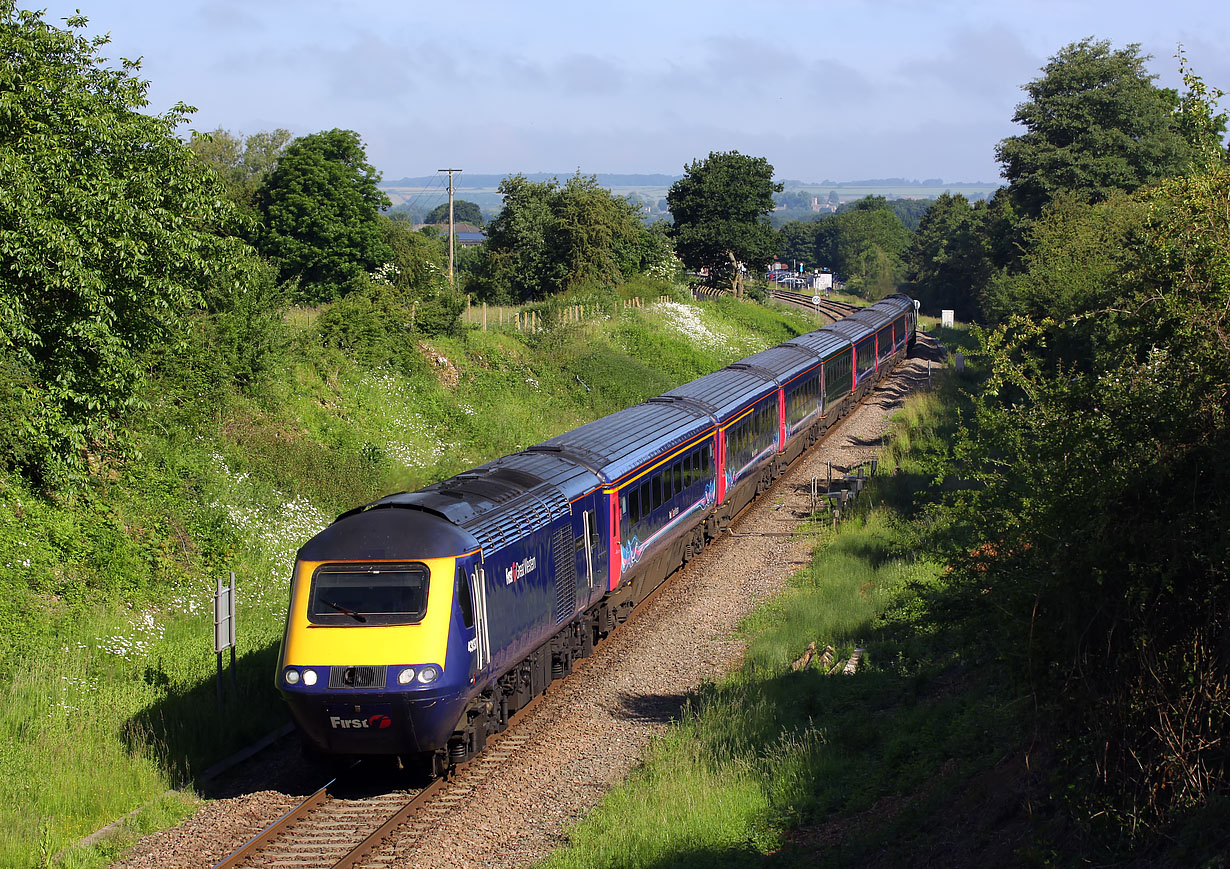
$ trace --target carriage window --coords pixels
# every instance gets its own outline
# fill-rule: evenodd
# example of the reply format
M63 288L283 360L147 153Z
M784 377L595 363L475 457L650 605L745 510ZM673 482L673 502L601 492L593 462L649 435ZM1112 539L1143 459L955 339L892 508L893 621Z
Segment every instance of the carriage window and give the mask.
M474 627L474 608L469 579L464 569L458 569L457 573L456 596L462 617L463 625L467 628Z
M681 493L684 487L683 483L682 466L681 461L676 461L673 466L672 470L673 480L673 489L675 494Z
M656 510L661 506L663 501L662 481L662 477L659 473L652 478L652 509Z

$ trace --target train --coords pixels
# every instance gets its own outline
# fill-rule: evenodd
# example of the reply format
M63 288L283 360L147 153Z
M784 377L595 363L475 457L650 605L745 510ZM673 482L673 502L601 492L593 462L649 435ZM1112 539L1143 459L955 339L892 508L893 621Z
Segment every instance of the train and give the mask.
M439 774L477 754L515 712L564 675L674 571L697 556L746 506L902 360L917 337L917 304L896 294L826 326L777 345L649 400L414 492L393 494L344 513L298 549L275 679L308 751L325 756L393 756Z

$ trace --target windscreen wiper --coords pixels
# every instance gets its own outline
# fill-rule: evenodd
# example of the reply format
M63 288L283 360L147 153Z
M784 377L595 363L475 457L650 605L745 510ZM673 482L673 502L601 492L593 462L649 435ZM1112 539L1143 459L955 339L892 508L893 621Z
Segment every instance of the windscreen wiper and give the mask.
M367 621L366 617L360 613L351 610L331 601L322 599L322 602L341 613L351 617L357 621L363 623Z

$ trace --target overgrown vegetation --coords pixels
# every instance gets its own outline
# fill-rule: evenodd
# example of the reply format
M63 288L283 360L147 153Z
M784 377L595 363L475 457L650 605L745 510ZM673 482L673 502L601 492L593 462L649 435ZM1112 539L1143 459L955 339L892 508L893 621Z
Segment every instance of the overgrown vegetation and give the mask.
M0 619L0 732L4 748L0 797L0 865L28 866L172 787L190 785L206 765L286 720L270 677L284 617L286 578L295 548L339 512L391 491L417 487L644 399L808 328L805 320L728 300L705 307L677 302L558 325L530 336L508 330L425 338L406 331L397 306L362 304L354 293L333 305L279 319L278 353L258 390L242 390L193 363L164 367L142 396L150 411L132 417L134 449L67 494L50 499L12 471L0 476L0 592L8 603ZM238 692L228 686L221 719L215 709L210 599L215 580L235 570L240 590ZM100 771L86 780L70 771L84 768ZM95 866L106 849L83 861ZM389 341L399 331L413 340Z
M546 861L544 866L752 866L906 864L943 851L942 832L916 822L960 793L968 780L995 768L1020 740L1022 724L1014 713L1015 688L989 650L970 649L946 597L953 578L940 563L921 554L919 548L931 535L917 510L937 488L927 466L945 454L955 420L952 386L947 397L915 397L896 421L886 466L835 534L824 519L803 534L816 544L811 561L793 577L786 593L758 609L741 627L749 646L742 667L720 683L703 686L633 774L568 835L568 845ZM811 644L835 649L829 665L791 666ZM848 659L857 647L863 659L857 675L829 674L829 668ZM963 614L974 620L978 605ZM861 820L875 808L875 821Z

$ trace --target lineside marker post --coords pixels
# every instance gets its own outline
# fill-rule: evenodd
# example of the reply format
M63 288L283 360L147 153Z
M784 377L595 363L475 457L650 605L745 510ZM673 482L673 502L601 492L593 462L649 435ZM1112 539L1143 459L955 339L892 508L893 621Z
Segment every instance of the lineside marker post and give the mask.
M221 717L223 700L223 652L229 648L232 691L237 694L236 657L236 607L235 574L230 571L229 586L224 586L222 579L218 578L214 602L214 628L217 674L216 688L218 713Z

